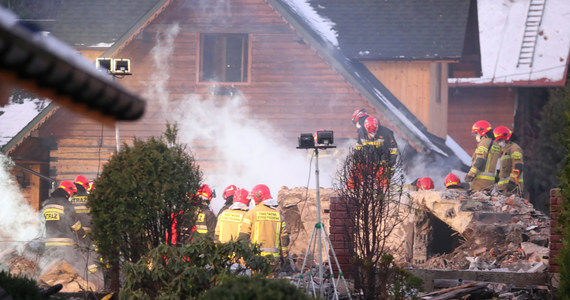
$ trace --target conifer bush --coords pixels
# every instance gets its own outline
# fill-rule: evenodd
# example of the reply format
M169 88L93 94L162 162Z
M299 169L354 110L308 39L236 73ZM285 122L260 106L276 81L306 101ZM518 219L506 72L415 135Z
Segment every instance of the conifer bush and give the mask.
M115 291L119 290L119 276L122 265L127 262L136 262L148 254L150 250L162 244L171 242L165 236L171 236L172 215L183 211L186 215L193 215L195 207L188 199L188 195L196 191L201 181L201 172L193 157L186 147L176 142L177 126L166 125L165 137L156 138L152 137L146 140L135 139L132 146L126 145L106 163L100 176L96 179L94 191L89 195L88 202L92 218L92 231L90 235L97 247L111 282L111 289Z

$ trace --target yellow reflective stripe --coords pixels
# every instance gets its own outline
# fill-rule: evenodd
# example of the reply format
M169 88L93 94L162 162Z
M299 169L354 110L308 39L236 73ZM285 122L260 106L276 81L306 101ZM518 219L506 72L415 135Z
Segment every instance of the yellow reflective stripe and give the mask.
M99 267L95 264L92 264L88 266L88 272L91 274L97 272L98 268Z
M512 155L513 159L522 159L522 153L517 151L518 152L513 152Z
M73 246L73 243L69 242L47 242L46 241L45 246Z
M259 222L255 222L254 227L254 232L255 232L254 236L253 243L258 243L259 237Z
M74 208L76 213L90 213L90 209L85 205L81 205L79 206L75 206Z
M245 219L242 219L242 222L247 224L251 224L251 220L247 218L243 218Z
M49 204L44 207L46 209L53 209L58 210L62 212L63 212L64 208L64 206L56 204Z
M71 228L75 231L77 231L81 229L81 223L82 222L78 221L72 225Z
M509 155L503 155L501 158L501 160L511 159L511 156Z
M49 238L45 241L45 245L48 246L73 246L74 244L73 240L69 238Z
M396 148L390 148L390 154L398 154L398 149Z
M264 256L268 256L279 257L279 253L267 252L261 252L261 254L259 255Z
M482 154L486 153L488 152L488 148L483 146L478 146L475 152L475 153Z
M279 222L278 221L276 231L275 244L275 248L278 248L280 244L280 239L281 227L281 223Z
M206 230L204 229L197 229L197 232L203 234L207 234L208 232L206 228Z
M469 171L469 173L477 173L478 171L478 169L474 167L471 167Z
M509 178L505 178L501 179L498 183L499 186L503 185L508 184L509 180Z
M491 176L478 174L475 178L481 179L492 180L494 181L495 177L496 176Z

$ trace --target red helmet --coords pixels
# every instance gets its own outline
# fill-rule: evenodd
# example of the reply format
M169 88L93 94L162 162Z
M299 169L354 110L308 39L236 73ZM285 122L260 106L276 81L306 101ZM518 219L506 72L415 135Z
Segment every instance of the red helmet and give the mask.
M62 181L59 186L58 188L60 188L66 191L69 196L73 196L73 195L77 194L77 188L73 182L69 181Z
M491 125L488 121L484 120L478 120L480 121L475 122L472 127L472 132L473 134L476 133L480 135L481 136L483 136L492 129Z
M445 181L445 186L448 187L454 185L455 185L459 186L460 184L461 183L459 178L454 174L452 173L450 173L446 176Z
M230 186L226 187L223 193L223 199L226 199L231 196L234 196L237 190L238 190L236 186L234 185L228 185Z
M352 119L353 124L356 124L360 118L367 117L369 116L364 108L356 110L353 114Z
M270 189L265 185L263 184L259 184L255 186L254 186L251 191L248 197L254 200L256 205L265 200L271 199L272 197L270 193Z
M506 141L509 141L512 135L512 131L508 128L504 126L500 126L496 128L495 128L493 132L496 141L502 139Z
M198 189L196 193L196 196L200 199L211 201L213 197L213 192L211 188L206 184L202 184Z
M82 185L85 189L86 190L88 190L89 186L89 181L82 175L80 175L75 178L74 183Z
M429 190L434 189L434 183L432 179L428 177L423 177L418 179L416 184L419 190Z
M239 189L235 194L233 201L233 203L242 203L246 205L249 205L250 200L248 196L249 194L249 192L247 190L242 188L243 189Z
M364 126L366 130L369 134L375 134L378 129L379 123L377 119L373 117L369 117L365 119Z

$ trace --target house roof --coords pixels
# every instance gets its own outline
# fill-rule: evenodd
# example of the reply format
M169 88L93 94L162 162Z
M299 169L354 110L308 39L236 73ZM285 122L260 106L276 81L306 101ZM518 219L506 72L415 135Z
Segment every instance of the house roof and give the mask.
M479 14L479 32L481 47L482 77L476 78L458 78L449 80L450 86L488 86L492 85L511 86L564 86L567 72L570 50L570 23L568 19L570 12L570 1L564 0L552 0L535 2L540 5L544 1L544 8L533 55L532 65L518 63L519 53L521 49L527 15L529 8L529 1L496 0L498 1L478 1Z
M366 98L381 111L385 113L390 122L400 129L403 133L416 147L427 153L436 153L444 157L453 157L460 161L455 150L448 147L443 139L429 133L424 125L359 61L346 56L343 50L342 32L336 32L334 20L320 15L314 7L320 7L311 0L306 1L282 0L269 0L269 2L295 29L301 35L342 75ZM334 1L322 6L332 9L338 2ZM340 1L343 10L348 10L349 6L344 5L344 1ZM359 2L353 2L352 6L358 6ZM466 25L468 12L464 16ZM358 13L353 17L358 20ZM364 6L368 5L367 1L364 1ZM420 5L422 4L413 1L414 4ZM462 49L458 49L459 56ZM470 6L467 0L466 7ZM343 22L347 21L343 17Z
M108 48L116 42L144 16L150 11L156 10L155 5L164 1L160 0L107 0L103 1L70 1L65 3L58 12L55 21L50 30L53 35L77 49L81 49L87 47Z
M110 116L122 120L136 119L142 115L145 105L143 100L94 68L93 64L80 56L66 44L50 35L46 36L36 28L28 25L34 20L22 22L10 11L0 8L0 21L1 45L0 50L4 51L0 59L0 77L31 90L45 97L54 99L59 104L89 116L107 122ZM102 12L97 17L112 16L109 20L120 20L121 26L106 30L106 33L121 27L122 35L115 35L115 40L119 41L116 46L113 42L104 46L108 48L103 57L116 51L148 23L171 0L112 1L120 7L129 7L130 11L121 10L109 10L109 1L72 1L65 6L79 6L89 10L95 7L86 7L96 2L101 6L107 6L107 15ZM32 129L42 123L56 111L58 107L53 101L26 124L20 123L21 130L11 129L18 133L12 137L4 136L9 141L1 148L3 152L7 152L29 135ZM74 18L66 17L61 20L74 20L64 24L70 28L85 28L98 23L91 17L88 22L84 22L85 12ZM59 31L60 36L76 45L82 41L97 41L101 36L94 34L91 38L72 41L74 37L65 34L66 31ZM17 61L18 55L36 58ZM60 25L50 22L50 28L55 28L55 33ZM130 15L122 19L120 15ZM56 64L58 68L49 68ZM13 44L19 47L10 48ZM6 49L16 49L11 52Z
M457 60L461 58L465 38L469 9L470 0L385 0L381 1L373 0L337 0L333 1L323 0L308 0L307 2L317 14L333 23L332 29L336 32L339 48L345 56L352 59L397 60ZM294 1L282 1L290 4Z

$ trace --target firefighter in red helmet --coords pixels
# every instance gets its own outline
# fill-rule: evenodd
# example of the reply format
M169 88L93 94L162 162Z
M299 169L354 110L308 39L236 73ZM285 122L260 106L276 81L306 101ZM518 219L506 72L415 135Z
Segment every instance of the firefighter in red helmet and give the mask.
M72 204L70 203L69 199L77 193L76 185L71 181L62 181L58 187L54 190L49 198L42 203L42 212L45 222L45 237L46 256L52 260L50 265L62 265L63 260L73 267L77 274L83 277L87 270L85 260L76 248L85 237L85 232Z
M500 153L500 148L497 144L493 142L493 136L491 124L484 120L479 120L472 125L472 133L475 137L477 144L476 149L472 156L472 162L471 167L465 178L466 185L470 185L469 190L476 191L484 191L489 192L494 188L495 180L495 172Z
M195 201L198 205L196 223L195 222L196 232L198 235L211 237L213 240L214 236L217 219L210 207L210 203L215 196L215 192L206 184L202 184L198 189L195 195Z
M518 194L520 197L523 193L524 184L523 175L523 170L524 164L522 148L518 144L513 141L513 135L511 130L504 126L498 126L493 132L496 142L501 148L501 154L499 173L498 190L505 194Z
M379 161L387 161L392 167L395 162L398 154L398 147L392 131L385 127L380 125L378 119L371 117L367 117L364 122L364 127L359 132L357 143L355 150L370 149L380 150L380 154Z
M446 190L459 191L465 191L461 184L459 177L452 173L449 173L445 178L444 185L445 183Z
M278 210L278 203L272 197L269 188L263 184L258 184L251 189L249 196L255 203L255 207L247 212L242 221L239 232L239 238L248 240L252 243L260 245L261 253L262 256L271 256L277 258L281 258L281 262L287 262L288 255L289 237L288 232L284 218Z
M223 243L230 241L236 241L239 235L240 225L244 216L249 209L249 192L245 189L239 189L234 193L232 205L218 215L217 224L215 230L215 241Z
M218 215L219 216L223 211L227 209L234 203L233 200L238 189L235 185L228 185L224 190L222 197L223 198L225 202L223 207L219 210Z
M82 224L85 231L89 233L91 225L91 220L90 211L87 205L88 198L87 195L88 195L87 191L89 188L89 181L82 175L80 175L75 178L74 183L77 189L76 195L72 196L70 200Z
M433 180L429 177L422 177L417 179L416 184L417 190L433 190L434 188L434 184Z

